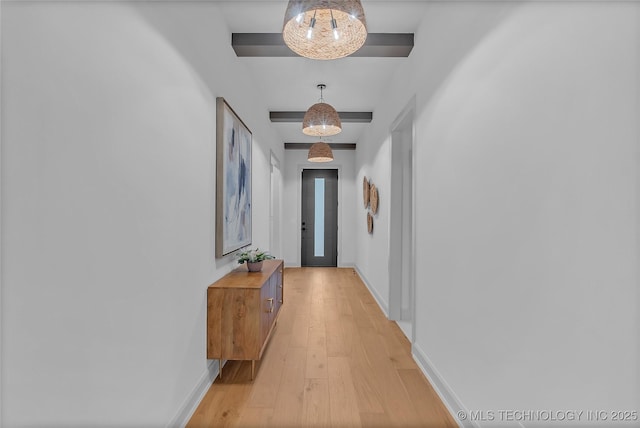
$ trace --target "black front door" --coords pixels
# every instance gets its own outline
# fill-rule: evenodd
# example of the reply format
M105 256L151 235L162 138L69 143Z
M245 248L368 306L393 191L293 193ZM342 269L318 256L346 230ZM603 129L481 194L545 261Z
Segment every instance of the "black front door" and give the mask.
M302 187L301 262L301 266L337 266L338 196L338 169L305 169L302 173Z

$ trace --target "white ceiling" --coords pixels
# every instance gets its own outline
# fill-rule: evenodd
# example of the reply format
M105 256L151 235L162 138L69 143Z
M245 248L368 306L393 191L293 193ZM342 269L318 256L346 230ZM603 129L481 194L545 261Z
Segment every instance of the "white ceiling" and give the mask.
M380 100L382 90L396 69L406 58L346 58L330 61L319 61L298 57L243 57L238 59L247 65L260 91L259 95L265 100L269 111L304 111L319 99L318 83L325 83L324 100L340 111L373 111ZM216 1L232 33L281 33L287 0L234 0L230 1ZM371 33L415 33L425 13L428 1L378 0L363 0L368 29ZM273 126L283 142L313 142L318 139L302 135L300 123L274 123ZM342 133L325 139L334 143L357 143L368 124L344 123Z

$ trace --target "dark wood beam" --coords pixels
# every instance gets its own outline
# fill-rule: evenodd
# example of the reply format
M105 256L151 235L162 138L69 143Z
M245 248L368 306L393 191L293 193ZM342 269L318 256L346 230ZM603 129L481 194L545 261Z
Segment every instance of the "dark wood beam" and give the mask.
M285 150L309 150L309 149L313 143L284 143ZM332 150L356 150L356 143L328 143Z
M301 123L303 120L305 112L303 111L271 111L269 114L271 122L278 123ZM372 121L373 113L371 112L338 112L341 122L346 123L369 123Z
M232 46L238 57L294 57L298 56L285 45L281 33L232 33ZM408 57L412 50L414 45L414 33L369 33L365 43L362 48L355 52L351 57Z

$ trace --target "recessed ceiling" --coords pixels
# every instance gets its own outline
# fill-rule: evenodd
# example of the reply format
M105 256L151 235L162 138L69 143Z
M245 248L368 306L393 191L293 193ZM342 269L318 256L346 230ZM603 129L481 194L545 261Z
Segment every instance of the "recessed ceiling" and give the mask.
M269 111L304 111L318 100L320 95L315 85L325 83L327 87L323 94L326 101L339 111L360 112L372 112L375 119L375 108L381 101L382 92L397 68L406 58L349 57L330 61L313 60L300 57L239 57L238 61L246 65L267 108L265 115L268 119ZM281 32L288 0L234 0L230 1L216 1L229 28L229 33L277 33ZM414 1L392 0L383 1L363 0L369 33L416 33L428 6L427 1ZM312 143L316 139L302 134L302 123L271 123L283 143ZM342 132L325 140L335 144L345 143L357 144L369 123L344 123Z

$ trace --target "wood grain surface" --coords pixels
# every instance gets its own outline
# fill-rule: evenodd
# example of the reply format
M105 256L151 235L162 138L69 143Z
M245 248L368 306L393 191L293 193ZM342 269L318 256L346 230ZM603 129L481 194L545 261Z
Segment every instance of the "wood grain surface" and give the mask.
M286 268L284 277L287 299L259 366L255 380L250 382L250 362L230 361L224 367L224 380L215 380L186 427L435 427L458 427L455 422L412 358L410 344L395 322L387 319L353 269L331 268Z

